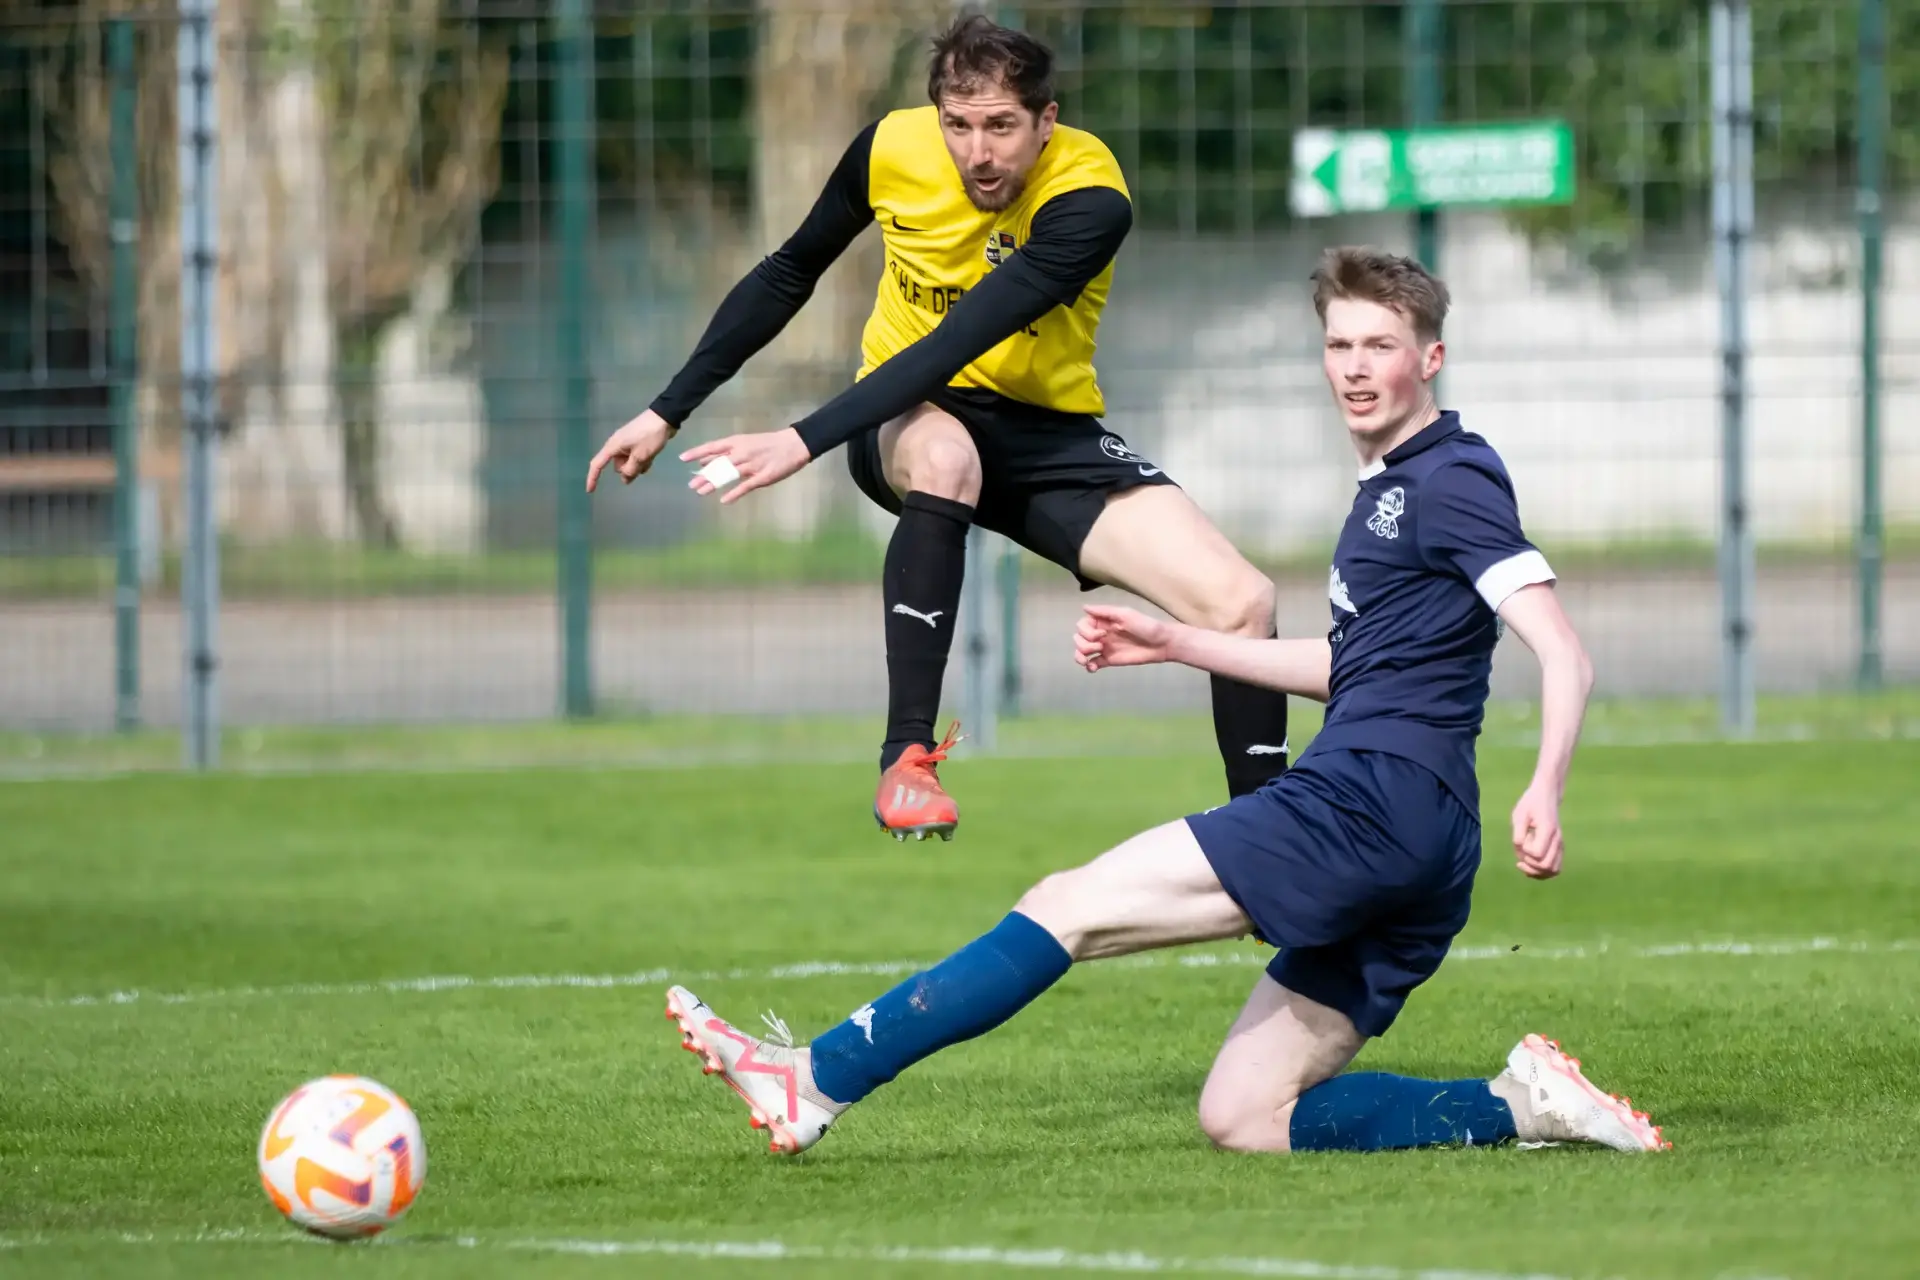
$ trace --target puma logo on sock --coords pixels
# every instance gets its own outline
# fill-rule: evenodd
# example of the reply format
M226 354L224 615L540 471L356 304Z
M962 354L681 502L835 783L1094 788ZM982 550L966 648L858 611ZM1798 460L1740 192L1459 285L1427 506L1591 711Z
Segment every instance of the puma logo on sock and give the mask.
M944 611L935 610L929 613L920 612L902 603L893 605L891 612L915 618L925 622L931 628L937 628L937 618L943 615Z

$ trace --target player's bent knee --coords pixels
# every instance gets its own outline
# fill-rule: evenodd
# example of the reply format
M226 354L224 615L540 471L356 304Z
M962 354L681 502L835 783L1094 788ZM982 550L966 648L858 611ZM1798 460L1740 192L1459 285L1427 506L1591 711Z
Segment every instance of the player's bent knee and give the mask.
M1219 600L1218 605L1222 615L1216 629L1232 634L1264 639L1275 634L1276 589L1270 579L1256 572L1236 585L1236 589Z
M1239 1109L1229 1102L1222 1101L1210 1090L1203 1090L1198 1106L1198 1123L1202 1132L1212 1145L1221 1150L1244 1150L1243 1134L1247 1132L1241 1121Z
M1076 962L1124 954L1136 948L1145 907L1135 886L1115 882L1097 862L1049 875L1025 893L1015 909L1046 929Z
M1222 885L1185 821L1177 820L1139 834L1082 865L1047 876L1027 891L1014 908L1050 932L1076 962L1118 956L1165 946L1245 936L1250 926L1243 911Z
M1256 1100L1215 1087L1210 1078L1209 1087L1203 1089L1198 1108L1199 1127L1212 1145L1223 1151L1281 1153L1290 1151L1290 1120L1297 1098L1297 1091L1284 1098L1269 1096Z
M908 468L909 489L956 501L975 501L981 484L981 470L978 456L968 444L950 439L941 439L929 443L910 460Z
M1237 577L1227 588L1207 592L1195 601L1182 621L1205 629L1233 635L1264 639L1274 635L1277 593L1270 579L1250 567L1246 573Z
M1294 1105L1304 1090L1286 1061L1263 1061L1259 1073L1213 1069L1200 1090L1200 1130L1220 1151L1289 1151Z
M903 492L915 491L950 500L968 503L977 503L982 483L982 468L978 453L964 427L944 415L928 413L901 430L894 444L890 481Z
M1086 895L1077 888L1082 868L1049 874L1028 890L1013 908L1049 932L1076 961L1084 957L1081 953L1092 927L1086 908Z

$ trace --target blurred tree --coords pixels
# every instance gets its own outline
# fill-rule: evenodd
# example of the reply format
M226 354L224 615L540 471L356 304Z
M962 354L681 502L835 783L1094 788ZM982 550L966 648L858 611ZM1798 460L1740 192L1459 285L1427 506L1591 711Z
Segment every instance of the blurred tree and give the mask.
M1649 233L1707 215L1712 172L1709 4L1704 0L1585 0L1579 3L1533 2L1461 6L1447 13L1447 111L1456 119L1493 119L1523 115L1559 115L1574 124L1578 135L1580 192L1574 205L1514 211L1515 219L1534 233L1571 242L1595 262L1620 261ZM1844 197L1856 148L1858 0L1752 0L1756 185L1762 194L1823 191ZM1895 179L1909 181L1920 168L1920 6L1890 4L1887 80L1894 97L1888 159Z
M685 339L688 348L722 294L798 227L857 132L887 109L921 101L926 40L956 9L950 0L725 0L692 17L663 5L599 26L603 56L614 71L599 83L600 167L611 188L638 187L651 220L648 243L654 267L684 277L691 295ZM879 271L878 236L866 236L824 276L799 320L754 361L744 380L741 429L765 429L806 413L845 386L857 365L859 338ZM842 489L837 468L811 468L728 523L737 532L761 525L792 534L813 527Z
M950 18L953 6L933 0L767 0L761 10L753 63L753 231L748 261L779 245L801 223L855 135L883 111L910 100L910 65L936 24ZM878 234L863 237L823 278L809 302L804 319L789 326L764 354L756 383L767 391L752 407L767 418L753 427L766 430L805 415L846 386L857 366L861 331L870 308L880 267ZM810 468L805 482L771 490L757 516L784 534L811 529L833 499L840 468Z
M457 269L473 247L479 211L494 195L506 56L468 36L438 0L362 5L346 0L221 0L216 15L219 164L218 358L231 518L256 536L340 536L350 525L368 540L392 543L396 530L378 479L378 423L372 415L371 362L382 328L403 310L426 274ZM123 15L139 20L140 415L147 448L172 448L178 435L179 285L175 23L167 0L49 0L41 10L69 36L38 63L34 89L54 143L48 172L61 237L92 290L108 290L109 92L101 50L105 19Z
M326 0L310 56L319 74L321 108L331 126L327 147L327 288L339 340L336 383L343 419L343 460L361 537L392 546L399 540L379 473L381 421L377 412L375 367L381 335L413 303L430 276L456 275L478 244L480 214L498 187L500 125L508 78L508 54L453 14L451 0L387 0L382 4Z
M998 6L1052 44L1061 57L1065 117L1106 137L1128 171L1142 226L1204 232L1284 226L1291 133L1305 124L1394 127L1405 120L1401 5L1390 0L1205 4L1118 0L1081 4L1041 2ZM1570 240L1601 261L1704 207L1711 173L1706 0L1479 0L1445 6L1443 66L1447 117L1462 121L1562 115L1579 133L1580 197L1571 207L1515 211L1515 219L1537 233ZM1757 177L1764 183L1820 182L1832 189L1850 168L1854 143L1858 0L1753 0ZM1920 5L1889 3L1890 173L1899 183L1920 172ZM756 73L773 74L790 65L780 43L819 23L819 5L832 6L850 28L869 15L873 0L806 0L790 6L769 4L756 38ZM716 130L758 121L759 100L715 95L708 103ZM663 115L694 111L692 84L679 78L658 81L656 107ZM812 108L803 92L782 87L772 102L800 130ZM954 6L929 6L917 32L911 5L900 10L904 36L922 35Z

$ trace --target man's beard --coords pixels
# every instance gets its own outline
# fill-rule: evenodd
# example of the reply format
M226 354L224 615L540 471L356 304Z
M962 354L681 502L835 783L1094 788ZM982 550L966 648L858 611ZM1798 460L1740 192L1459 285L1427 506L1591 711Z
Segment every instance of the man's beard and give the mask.
M1001 184L992 192L983 192L976 185L974 177L969 174L963 174L963 186L971 203L980 211L997 213L1005 210L1020 198L1026 186L1025 175L1001 174Z

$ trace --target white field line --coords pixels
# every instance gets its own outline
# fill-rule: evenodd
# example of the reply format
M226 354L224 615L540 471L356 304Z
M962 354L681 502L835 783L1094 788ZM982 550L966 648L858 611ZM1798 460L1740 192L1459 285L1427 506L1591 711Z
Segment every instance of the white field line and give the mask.
M1322 1280L1565 1280L1556 1275L1345 1264L1279 1257L1230 1257L1192 1258L1135 1252L1086 1253L1056 1248L789 1245L779 1241L657 1240L602 1240L559 1238L492 1238L465 1236L385 1236L366 1244L330 1246L313 1238L282 1232L227 1230L181 1235L122 1233L102 1236L0 1237L0 1250L33 1248L101 1242L131 1246L226 1245L310 1245L314 1247L496 1251L612 1258L655 1257L710 1261L857 1263L1011 1269L1086 1273L1227 1275Z
M227 1001L390 994L431 994L455 991L573 988L627 988L714 981L781 981L844 976L898 977L917 972L934 962L925 959L872 962L808 961L768 968L692 971L660 968L617 974L444 975L354 982L245 986L169 992L130 990L68 996L0 996L0 1008L46 1009L103 1006L200 1004ZM1879 954L1920 951L1920 940L1848 941L1827 937L1774 941L1706 941L1618 947L1607 943L1541 947L1478 946L1453 948L1449 962L1575 961L1608 958L1662 960L1690 957L1761 957L1815 954ZM1264 950L1143 955L1101 963L1100 968L1168 968L1265 967L1273 953Z

